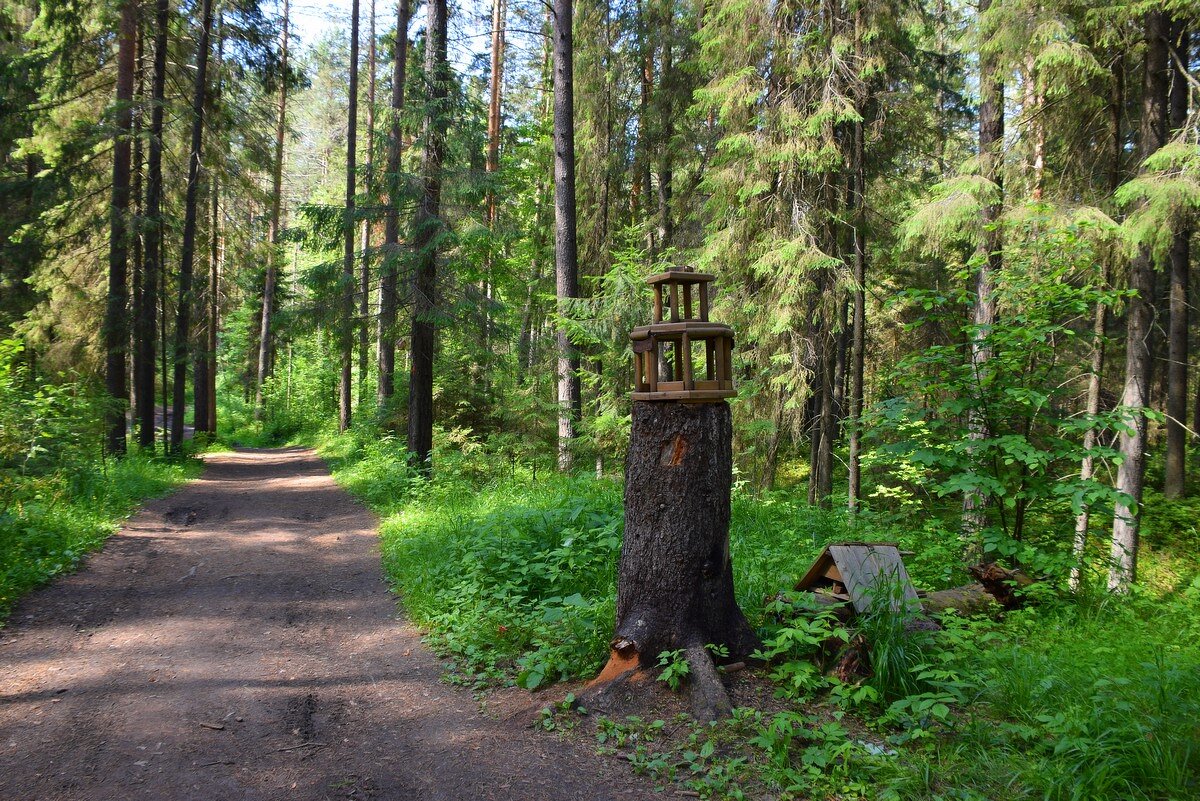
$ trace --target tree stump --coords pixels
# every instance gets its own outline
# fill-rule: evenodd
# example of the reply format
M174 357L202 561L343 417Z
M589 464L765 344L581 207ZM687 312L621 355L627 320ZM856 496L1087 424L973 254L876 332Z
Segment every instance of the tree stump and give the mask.
M732 478L732 429L730 409L726 403L689 403L670 401L638 401L633 403L631 440L626 462L625 530L620 559L615 634L610 662L599 679L625 683L634 672L654 668L661 652L682 650L689 664L690 689L696 718L712 720L729 712L729 700L707 645L722 646L729 662L743 660L761 645L735 600L729 544L730 498Z

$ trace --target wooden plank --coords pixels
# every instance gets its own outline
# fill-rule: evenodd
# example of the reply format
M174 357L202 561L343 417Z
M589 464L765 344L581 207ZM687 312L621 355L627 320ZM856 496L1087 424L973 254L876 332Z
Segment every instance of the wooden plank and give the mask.
M829 546L829 553L840 571L857 613L866 613L875 608L877 604L885 599L894 611L919 609L919 600L912 585L897 548L891 545L860 545L835 544ZM898 584L900 588L899 596L895 595L894 587Z
M670 298L671 318L672 322L679 322L679 286L676 284L669 284Z
M647 388L649 392L656 392L658 388L658 348L654 347L643 355L646 361Z
M655 320L659 322L663 321L663 289L661 285L656 285L654 288L654 308Z
M718 378L715 366L715 342L712 338L704 340L705 344L705 352L706 378L710 380L714 380Z
M700 319L706 322L709 320L709 284L701 284L698 288L699 295Z
M683 373L683 380L685 389L690 390L695 390L694 382L691 346L691 341L686 331L682 337L681 346L679 350L681 357Z
M684 318L688 320L692 319L692 293L690 284L683 284L682 286Z
M663 401L672 400L706 402L713 402L736 396L736 391L728 390L699 390L685 391L681 390L669 391L662 391L663 384L659 384L659 391L652 393L636 392L632 393L632 399L636 401Z
M669 281L686 284L705 283L714 281L716 276L712 274L674 270L653 275L645 279L647 283L653 285L660 284Z

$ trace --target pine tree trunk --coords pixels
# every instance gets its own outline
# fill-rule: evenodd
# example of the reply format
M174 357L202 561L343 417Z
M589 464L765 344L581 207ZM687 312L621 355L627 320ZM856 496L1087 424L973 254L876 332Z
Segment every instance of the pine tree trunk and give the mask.
M132 425L136 427L138 422L137 413L141 403L138 399L139 384L138 377L142 371L143 356L138 338L141 327L139 315L143 307L144 277L143 223L145 214L143 173L144 169L144 118L146 73L144 59L144 28L138 22L136 40L134 105L131 180L131 192L132 216L136 222L131 244L133 250L130 260L133 272L132 283L131 324L128 328L130 336L127 342L127 352L131 357L128 364L130 380L126 383L130 391L129 400L133 413Z
M338 395L339 399L339 431L345 431L350 427L352 419L352 382L355 321L355 224L358 88L359 23L359 0L352 0L351 17L345 187L343 276L339 328L340 371Z
M998 227L1003 202L987 203L982 210L983 233L980 248L983 259L976 276L974 317L973 321L976 331L971 344L971 360L977 391L981 391L991 354L987 339L988 333L996 318L994 287L995 276L1002 267L1001 237ZM982 177L1002 188L1004 120L1004 83L993 56L980 52L981 103L979 113L979 151ZM967 560L974 562L981 549L979 534L986 524L987 498L978 490L965 493L963 505L963 534ZM990 435L988 422L981 408L973 408L970 414L969 429L971 440L978 443ZM986 13L992 0L980 0L980 14Z
M385 223L384 252L380 283L380 306L377 349L378 369L377 402L381 407L389 401L394 393L395 351L395 331L399 250L399 205L401 201L401 177L402 133L399 116L403 110L410 14L410 0L399 0L397 11L397 29L393 59L391 116L387 163L388 205Z
M554 93L553 134L554 143L556 292L561 313L565 300L579 298L575 188L574 118L573 111L573 0L553 0L553 59ZM571 471L574 461L572 447L581 413L581 397L579 373L579 354L561 327L557 333L558 357L558 469L564 472Z
M170 449L178 453L182 445L184 430L184 413L186 402L186 384L192 298L193 265L197 224L201 159L207 88L207 75L210 41L213 23L213 0L202 0L202 26L197 50L196 73L192 109L191 141L190 145L179 280L179 290L173 353L173 398L170 437Z
M264 397L264 383L269 374L270 360L274 337L272 322L278 276L279 247L281 235L282 181L287 107L290 9L290 0L284 0L282 14L281 49L281 73L272 170L271 216L269 221L268 240L271 246L268 253L260 318L259 345L255 385L254 414L256 420L262 420Z
M360 239L361 261L358 292L359 298L358 343L358 403L363 404L366 400L366 383L368 375L369 354L370 267L371 219L364 219L361 224L361 235ZM374 143L376 87L376 11L375 0L370 0L368 23L368 82L366 122L367 132L365 183L369 199L375 197L374 168Z
M1154 323L1155 269L1149 248L1143 248L1132 261L1129 272L1129 288L1135 293L1127 300L1126 368L1124 389L1121 401L1125 426L1118 436L1118 448L1122 458L1117 474L1116 489L1131 500L1115 504L1111 550L1111 564L1108 585L1110 590L1124 591L1136 580L1140 527L1140 506L1143 486L1147 425L1145 410L1149 402L1149 384L1151 373L1150 337ZM1141 146L1143 161L1165 144L1167 129L1167 38L1171 32L1166 14L1159 9L1146 13L1146 45Z
M1096 303L1094 314L1092 360L1087 392L1085 413L1090 421L1099 413L1102 378L1105 352L1105 334L1107 319L1107 305L1101 301ZM1082 570L1086 550L1090 520L1090 510L1085 504L1076 518L1073 548L1073 558L1069 581L1072 592L1078 590L1082 579ZM1081 463L1080 478L1083 483L1092 480L1095 470L1093 450L1098 442L1098 431L1092 425L1085 433L1083 442L1084 456Z
M138 310L133 321L137 352L133 379L137 386L138 445L147 448L154 447L155 429L155 361L158 303L158 279L162 272L162 131L164 95L167 83L167 29L169 9L169 0L156 0L155 5L154 65L150 80L150 135L146 157L145 238L143 249L142 292L139 297ZM168 398L163 394L163 404Z
M208 272L209 282L207 295L208 303L208 326L205 353L208 361L207 380L204 386L207 397L207 412L204 429L211 434L215 434L217 430L216 388L217 372L217 348L219 324L220 250L220 191L219 184L214 177L211 205L209 268Z
M864 403L866 246L864 209L865 205L864 135L863 122L854 122L852 133L853 194L851 200L853 275L853 308L851 326L851 343L849 405L848 484L848 509L852 514L857 512L861 496L861 421ZM856 32L860 29L856 15Z
M425 70L431 92L425 124L426 137L422 179L423 190L415 224L414 246L417 254L417 264L413 281L413 313L410 337L411 348L407 446L413 463L426 474L431 468L433 416L433 367L436 344L435 312L438 252L437 241L443 224L440 215L442 167L446 151L448 121L444 106L448 95L449 67L447 60L447 0L427 0L427 28L429 39L427 46Z
M662 651L685 650L693 669L693 680L704 675L706 645L726 646L730 662L746 657L760 645L735 599L729 541L730 495L732 479L732 422L727 403L638 402L633 403L631 436L625 471L625 530L619 565L615 636L611 647L617 656L646 668L654 667ZM721 715L719 693L714 707L710 692L701 693L700 716L710 718Z
M1190 276L1190 230L1185 228L1176 232L1169 255L1170 267L1166 423L1166 453L1163 494L1167 498L1175 499L1184 496L1186 487L1189 331L1188 295ZM1169 103L1170 123L1172 130L1178 131L1185 125L1188 111L1189 92L1185 77L1177 65L1173 64ZM1186 60L1190 51L1190 33L1182 25L1176 40L1176 51Z
M130 200L132 111L137 33L137 6L134 0L126 0L122 7L118 37L117 78L115 101L117 106L111 198L108 285L104 324L104 339L106 355L106 388L111 405L106 414L107 429L106 452L119 456L126 452L127 356L129 337L128 243L130 234L129 217Z

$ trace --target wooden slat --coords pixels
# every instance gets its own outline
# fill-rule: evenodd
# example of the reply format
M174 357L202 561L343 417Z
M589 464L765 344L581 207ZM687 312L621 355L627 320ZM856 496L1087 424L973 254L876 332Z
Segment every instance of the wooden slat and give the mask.
M672 322L679 322L679 288L677 284L669 284L670 297L671 317Z
M682 337L680 351L683 374L683 380L685 388L689 390L695 389L694 385L693 370L691 347L691 341L686 331Z
M684 318L689 320L692 319L692 293L690 284L683 284L681 288L683 296L683 304Z
M829 553L839 570L856 609L860 613L868 612L878 603L886 599L894 611L919 608L919 600L912 585L897 548L890 545L854 545L836 544L829 546ZM898 583L901 589L901 597L894 597L889 588Z

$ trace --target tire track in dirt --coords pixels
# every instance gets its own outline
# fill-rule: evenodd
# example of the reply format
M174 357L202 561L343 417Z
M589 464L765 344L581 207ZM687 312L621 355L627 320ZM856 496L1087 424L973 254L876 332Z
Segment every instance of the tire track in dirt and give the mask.
M7 801L115 799L517 799L536 801L660 798L649 787L581 747L482 716L469 692L440 683L442 667L398 613L381 574L375 519L334 483L325 466L310 450L244 450L210 456L204 475L175 494L149 504L81 570L26 598L0 635L0 797Z

